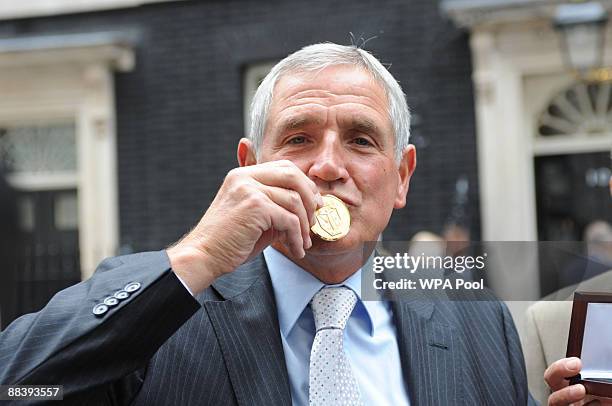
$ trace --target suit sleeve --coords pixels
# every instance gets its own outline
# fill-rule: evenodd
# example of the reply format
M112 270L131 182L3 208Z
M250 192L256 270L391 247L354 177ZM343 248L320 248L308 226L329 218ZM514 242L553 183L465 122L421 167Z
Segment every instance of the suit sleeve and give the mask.
M125 387L123 380L146 367L148 361L164 342L201 307L184 287L172 271L165 251L142 253L104 260L90 279L57 293L41 311L23 316L13 322L0 335L0 384L55 384L64 386L64 399L77 404L98 396L108 397L108 389Z

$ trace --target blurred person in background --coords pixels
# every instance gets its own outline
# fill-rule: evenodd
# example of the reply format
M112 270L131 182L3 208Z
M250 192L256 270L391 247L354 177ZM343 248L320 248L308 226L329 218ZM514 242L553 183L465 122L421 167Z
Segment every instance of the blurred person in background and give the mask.
M443 230L442 235L443 240L446 242L447 251L447 255L455 256L458 255L465 254L464 250L466 250L470 245L470 232L468 227L456 222L450 222L452 223L447 223Z
M575 259L562 270L559 277L560 286L567 286L574 285L587 280L612 269L612 227L608 222L601 220L596 220L587 225L583 234L583 240L585 244L585 256Z
M413 236L410 240L408 252L409 256L417 257L421 255L435 257L440 256L444 256L446 245L444 239L439 235L429 231L419 231L413 235Z
M419 231L413 235L410 241L408 252L409 255L413 257L423 256L434 257L444 257L445 254L446 244L443 238L437 234L429 231ZM428 279L429 278L440 278L444 277L444 269L426 269ZM420 270L415 272L415 274L421 274Z

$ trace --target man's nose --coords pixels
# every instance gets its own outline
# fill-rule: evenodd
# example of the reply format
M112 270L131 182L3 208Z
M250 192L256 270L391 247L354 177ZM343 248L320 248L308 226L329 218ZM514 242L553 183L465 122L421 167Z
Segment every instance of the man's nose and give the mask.
M343 148L340 138L337 134L327 134L322 141L317 149L313 162L308 172L308 176L316 182L316 180L330 182L338 181L343 182L347 181L349 176L346 166L346 154Z

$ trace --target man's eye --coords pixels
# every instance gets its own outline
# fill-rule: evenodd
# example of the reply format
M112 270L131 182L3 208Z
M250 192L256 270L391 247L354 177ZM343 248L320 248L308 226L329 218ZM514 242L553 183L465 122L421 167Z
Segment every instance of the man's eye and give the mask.
M370 141L365 138L361 137L358 137L353 140L355 144L362 146L367 146L371 145Z
M303 144L305 141L305 137L303 136L297 136L292 138L287 142L290 144Z

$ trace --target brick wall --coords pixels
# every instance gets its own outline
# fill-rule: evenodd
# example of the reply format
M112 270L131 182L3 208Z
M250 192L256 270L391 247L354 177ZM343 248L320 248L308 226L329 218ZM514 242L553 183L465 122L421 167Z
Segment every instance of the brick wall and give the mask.
M349 32L366 38L378 36L365 46L390 67L390 71L401 83L418 122L413 131L418 149L418 166L412 181L406 208L395 213L385 235L385 239L407 239L415 232L425 228L439 233L451 210L455 180L462 174L470 180L469 208L473 238L479 238L478 190L471 66L467 34L458 30L440 15L437 2L430 0L360 1L235 1L192 1L155 4L132 9L0 22L0 37L121 30L137 33L136 70L116 76L120 201L121 243L134 250L159 249L181 236L199 219L212 199L226 172L235 166L235 147L243 131L242 77L245 66L252 63L280 58L307 44L324 41L350 43Z

